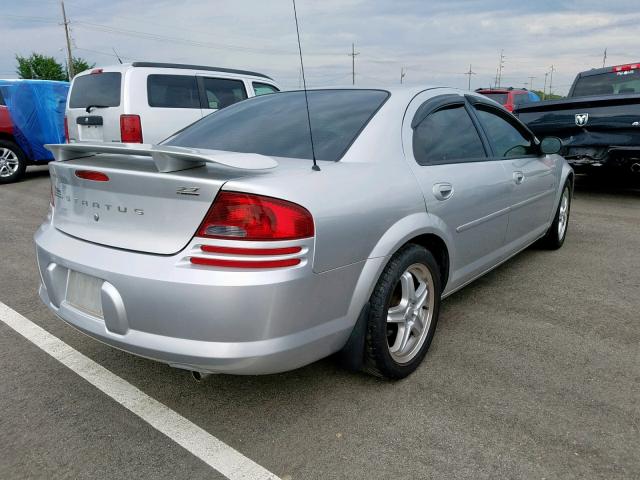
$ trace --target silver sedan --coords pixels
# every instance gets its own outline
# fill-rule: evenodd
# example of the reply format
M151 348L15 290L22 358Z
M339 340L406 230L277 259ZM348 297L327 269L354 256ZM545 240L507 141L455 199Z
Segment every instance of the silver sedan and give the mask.
M555 138L538 139L503 107L478 94L446 88L326 89L308 91L308 114L302 90L251 98L208 116L157 145L81 143L49 146L58 160L51 163L52 201L50 214L35 236L43 302L64 321L106 344L183 369L201 373L264 374L291 370L337 352L346 366L395 380L407 376L420 365L434 336L441 300L532 244L558 249L565 242L574 174L559 152L562 144Z

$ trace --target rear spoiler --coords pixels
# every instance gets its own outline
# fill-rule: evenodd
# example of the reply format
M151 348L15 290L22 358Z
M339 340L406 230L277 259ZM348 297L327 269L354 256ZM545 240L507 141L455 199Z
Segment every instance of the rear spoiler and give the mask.
M56 160L62 162L95 154L104 153L143 156L152 158L159 172L166 173L202 166L208 163L216 164L235 169L248 170L263 170L275 168L278 164L276 160L270 157L253 153L242 153L162 145L138 144L73 143L67 144L48 144L44 146L52 152Z

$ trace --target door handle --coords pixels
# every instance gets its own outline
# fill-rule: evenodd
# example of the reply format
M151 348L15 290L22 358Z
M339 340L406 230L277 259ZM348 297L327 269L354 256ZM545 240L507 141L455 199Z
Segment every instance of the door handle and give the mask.
M525 178L525 176L523 172L521 171L517 171L513 172L513 177L514 181L517 185L522 184Z
M454 189L451 183L441 182L441 183L437 183L433 185L433 193L436 198L441 201L446 200L452 196L454 192Z

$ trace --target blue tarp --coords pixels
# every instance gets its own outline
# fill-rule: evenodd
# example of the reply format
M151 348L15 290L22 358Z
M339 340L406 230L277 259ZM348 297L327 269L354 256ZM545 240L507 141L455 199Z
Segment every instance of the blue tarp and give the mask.
M14 137L29 159L36 161L44 161L53 160L53 155L43 145L49 143L65 143L64 122L65 107L70 83L65 82L42 80L0 80L0 90L7 106L14 126Z

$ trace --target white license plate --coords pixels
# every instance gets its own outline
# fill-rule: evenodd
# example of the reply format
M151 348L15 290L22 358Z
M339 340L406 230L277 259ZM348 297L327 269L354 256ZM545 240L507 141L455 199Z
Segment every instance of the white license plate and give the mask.
M103 141L103 125L80 125L79 128L80 140L83 141L94 140L98 140Z
M103 318L103 314L101 298L101 288L104 280L78 272L70 270L68 279L66 299L67 303L78 309L86 312L96 317Z

